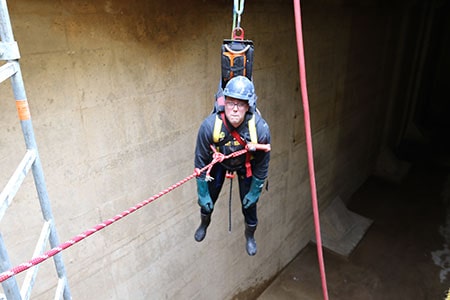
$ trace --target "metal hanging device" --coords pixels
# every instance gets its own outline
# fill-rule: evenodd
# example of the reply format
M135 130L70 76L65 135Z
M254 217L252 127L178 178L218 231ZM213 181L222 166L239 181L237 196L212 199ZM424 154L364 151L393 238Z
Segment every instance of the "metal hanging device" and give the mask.
M0 0L0 60L5 62L0 68L0 83L10 78L20 122L25 141L26 149L24 157L0 194L0 222L9 207L28 173L31 170L40 204L44 224L34 250L33 257L41 255L49 243L51 247L59 246L59 240L54 222L44 176L36 142L19 62L20 55L18 46L14 39L13 33L6 0ZM28 270L20 289L14 276L2 282L4 296L9 300L20 300L29 299L33 288L39 267L35 266ZM68 284L64 265L61 253L53 257L58 279L54 299L61 299L68 300L72 298ZM10 269L11 265L4 241L0 232L0 271L4 272Z
M243 14L244 8L245 0L234 0L233 13L233 24L231 38L234 40L243 40L244 38L244 31L242 27L240 26L241 22L241 15Z

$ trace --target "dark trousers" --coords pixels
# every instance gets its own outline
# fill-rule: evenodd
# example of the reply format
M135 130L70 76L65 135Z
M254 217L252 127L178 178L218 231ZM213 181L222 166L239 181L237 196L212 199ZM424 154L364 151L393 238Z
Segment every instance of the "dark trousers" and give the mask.
M222 188L225 179L226 169L220 164L215 164L211 170L210 174L214 179L208 183L209 192L212 200L215 205L218 198ZM246 170L244 166L243 168L236 170L239 186L239 191L241 202L241 206L243 200L245 196L249 191L251 183L252 177L246 177ZM257 216L257 205L255 204L250 207L246 209L242 208L242 212L244 216L245 222L250 225L257 225L258 221ZM202 210L201 210L201 214L209 214Z

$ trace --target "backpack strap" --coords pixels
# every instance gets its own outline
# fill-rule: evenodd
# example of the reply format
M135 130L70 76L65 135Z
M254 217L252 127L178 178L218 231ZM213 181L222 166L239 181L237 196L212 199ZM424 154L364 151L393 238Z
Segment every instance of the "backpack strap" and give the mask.
M216 144L220 142L220 137L223 122L221 118L217 115L216 116L213 132L213 140L214 144Z
M252 143L257 144L258 142L257 136L256 123L255 118L255 114L252 114L252 116L248 122L249 133L250 135L250 139Z

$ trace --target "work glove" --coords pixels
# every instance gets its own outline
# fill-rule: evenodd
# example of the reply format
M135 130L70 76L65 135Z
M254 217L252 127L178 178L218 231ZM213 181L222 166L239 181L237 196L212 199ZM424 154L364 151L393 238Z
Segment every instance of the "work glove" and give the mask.
M197 178L197 186L198 200L198 204L202 207L205 212L210 213L212 212L214 205L210 196L208 188L208 182L203 179Z
M244 209L248 208L257 202L259 198L264 184L264 180L259 179L253 176L252 175L252 180L249 191L244 198L243 203Z

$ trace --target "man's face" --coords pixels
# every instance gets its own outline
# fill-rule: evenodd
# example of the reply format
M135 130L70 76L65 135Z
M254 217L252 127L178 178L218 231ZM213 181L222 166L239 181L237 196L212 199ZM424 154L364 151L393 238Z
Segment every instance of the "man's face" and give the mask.
M225 114L228 120L231 124L232 126L236 128L240 125L241 125L249 108L248 101L245 101L230 97L226 97L225 102Z

